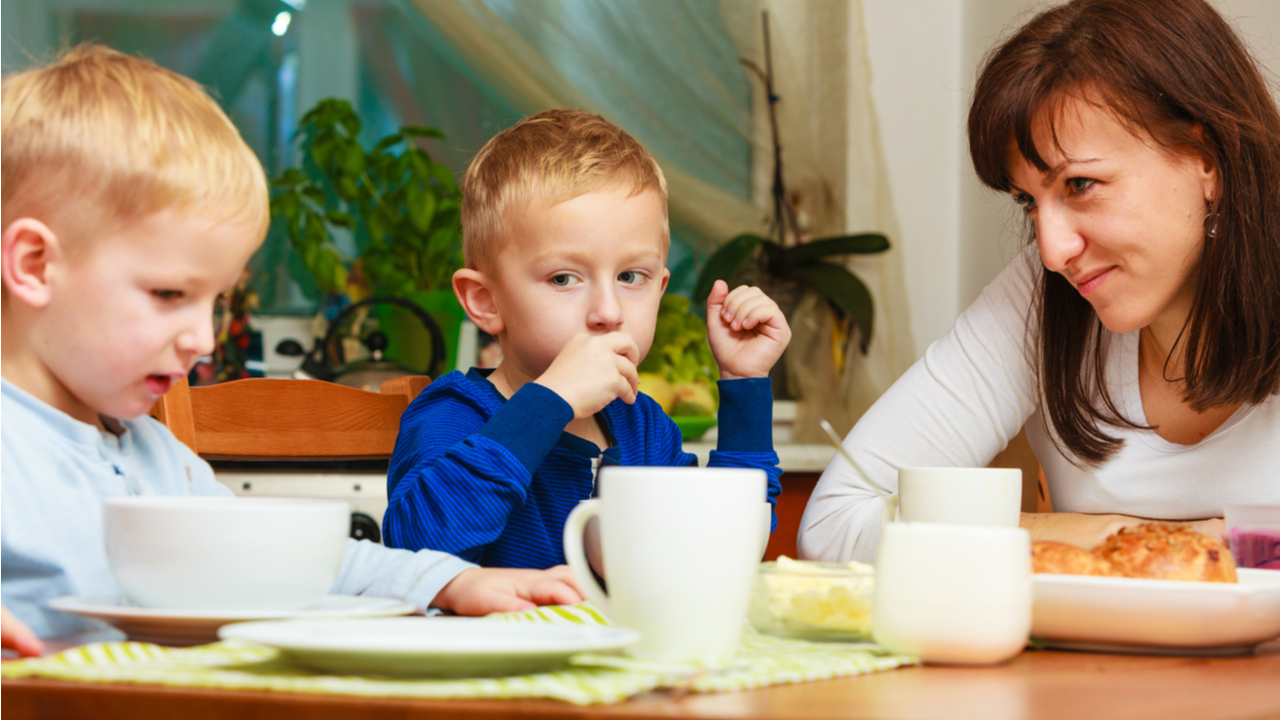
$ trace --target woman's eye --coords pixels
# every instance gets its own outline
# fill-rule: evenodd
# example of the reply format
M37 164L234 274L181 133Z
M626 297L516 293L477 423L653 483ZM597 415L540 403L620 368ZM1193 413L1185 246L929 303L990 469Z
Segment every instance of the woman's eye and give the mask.
M556 287L564 288L574 286L577 282L577 278L570 274L566 273L560 273L562 274L553 275L550 279L551 284Z
M1034 198L1024 193L1013 193L1013 201L1022 208L1026 212L1031 212L1036 206Z
M1077 195L1084 192L1090 188L1096 181L1091 179L1078 177L1079 178L1071 178L1067 180L1067 186L1072 194Z
M163 301L173 301L181 299L183 296L183 292L179 290L161 289L151 290L153 296Z
M618 275L618 280L623 283L628 284L638 284L644 281L646 278L645 274L639 271L630 270L628 271L624 271Z

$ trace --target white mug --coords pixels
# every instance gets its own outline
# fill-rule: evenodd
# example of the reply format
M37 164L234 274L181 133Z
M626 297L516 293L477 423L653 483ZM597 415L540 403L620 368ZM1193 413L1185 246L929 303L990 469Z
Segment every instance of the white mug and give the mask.
M586 559L591 569L601 578L607 580L607 572L604 564L599 529L599 516L589 518L586 526L583 540ZM768 544L771 538L774 509L770 502L766 501L760 505L760 535L758 555L763 558L767 551ZM599 503L598 499L593 498L580 501L580 505L588 504L595 505Z
M1031 628L1032 596L1029 532L1021 528L980 527L896 521L883 527L876 565L876 585L872 616L872 635L877 643L894 652L916 655L926 662L950 664L995 664L1016 656L1026 645Z
M586 597L616 624L641 631L642 641L627 651L638 657L716 665L731 661L739 645L752 583L760 559L761 503L766 496L766 477L761 470L728 468L668 468L607 466L601 469L598 502L581 503L569 514L563 531L567 561ZM588 521L598 515L603 559L608 571L608 595L590 573L582 540Z
M991 526L1017 528L1020 520L1022 489L1021 469L997 468L918 468L899 469L898 490L885 502L882 514L882 527L896 521Z

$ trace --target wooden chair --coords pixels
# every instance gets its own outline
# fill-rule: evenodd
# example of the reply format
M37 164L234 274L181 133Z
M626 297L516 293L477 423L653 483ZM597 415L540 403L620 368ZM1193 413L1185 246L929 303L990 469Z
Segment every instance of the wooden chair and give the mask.
M1038 492L1036 513L1049 513L1053 512L1053 508L1051 498L1049 494L1047 479L1044 473L1043 467L1040 467L1038 477Z
M176 437L204 458L212 460L281 460L384 459L392 455L401 417L408 404L431 382L426 376L411 376L383 382L381 394L316 380L274 379L260 378L234 381L211 386L191 388L185 379L176 384L154 406L151 414L168 427Z

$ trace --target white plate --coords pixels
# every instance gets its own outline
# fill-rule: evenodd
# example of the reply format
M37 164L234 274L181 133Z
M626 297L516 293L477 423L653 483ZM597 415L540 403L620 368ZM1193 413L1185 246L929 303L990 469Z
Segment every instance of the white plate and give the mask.
M1033 575L1034 598L1032 636L1053 646L1080 649L1171 654L1225 654L1249 652L1255 645L1280 636L1280 572L1271 570L1239 569L1239 584L1041 574Z
M639 642L640 634L633 630L612 627L495 621L481 618L434 618L411 618L359 619L241 623L221 628L219 637L252 642L279 649L291 661L306 667L337 674L427 675L442 677L489 677L550 671L562 667L573 653L615 650Z
M328 595L315 607L297 611L199 611L138 607L122 596L65 596L50 600L53 609L104 621L124 633L132 640L169 645L193 645L216 642L219 628L227 624L252 620L334 617L373 617L405 615L415 612L416 608L399 600L377 597L338 595Z

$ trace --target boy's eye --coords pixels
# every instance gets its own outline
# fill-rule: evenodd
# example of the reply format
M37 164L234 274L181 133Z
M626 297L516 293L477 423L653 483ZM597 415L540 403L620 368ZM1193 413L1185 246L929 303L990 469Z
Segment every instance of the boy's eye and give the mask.
M183 292L179 290L161 289L151 290L152 295L157 298L164 301L172 301L181 299L183 296Z
M574 286L578 282L577 278L570 274L566 273L561 273L552 276L549 281L553 286L562 288Z
M638 284L642 282L646 279L646 275L640 271L632 270L624 271L618 275L618 280L623 283L628 284Z
M1096 181L1092 179L1080 177L1069 178L1066 183L1069 191L1074 195L1080 194L1088 190Z

